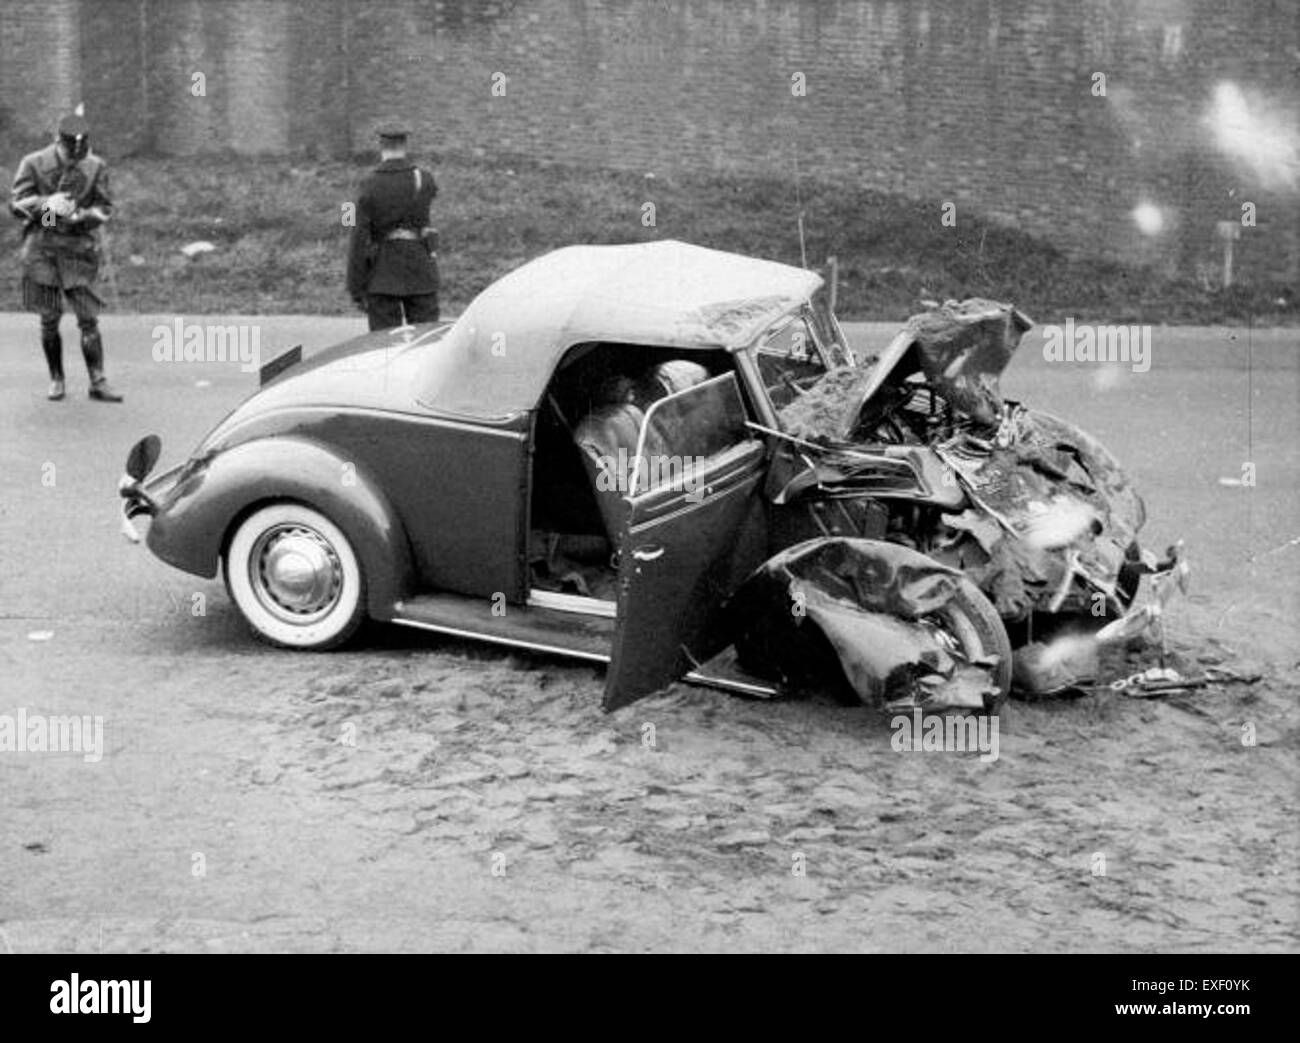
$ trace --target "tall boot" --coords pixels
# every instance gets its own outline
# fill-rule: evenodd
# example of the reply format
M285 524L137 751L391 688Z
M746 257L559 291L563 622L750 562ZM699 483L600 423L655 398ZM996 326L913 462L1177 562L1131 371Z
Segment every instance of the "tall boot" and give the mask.
M65 381L62 360L62 344L61 337L56 329L53 333L42 330L41 341L50 377L50 383L46 398L52 401L62 400L65 396Z
M83 330L81 336L81 345L90 380L89 398L96 400L110 402L122 402L123 396L112 389L108 383L103 371L103 352L102 341L98 330Z

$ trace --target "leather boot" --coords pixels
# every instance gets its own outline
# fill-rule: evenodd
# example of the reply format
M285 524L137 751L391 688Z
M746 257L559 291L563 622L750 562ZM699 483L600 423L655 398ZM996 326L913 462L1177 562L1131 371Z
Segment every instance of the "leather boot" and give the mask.
M65 396L65 388L64 373L62 363L62 344L59 332L49 333L42 331L41 341L50 377L50 383L46 398L52 401L62 400Z
M104 374L102 341L98 330L82 331L81 345L90 380L89 397L94 400L109 402L121 402L124 397L110 386Z

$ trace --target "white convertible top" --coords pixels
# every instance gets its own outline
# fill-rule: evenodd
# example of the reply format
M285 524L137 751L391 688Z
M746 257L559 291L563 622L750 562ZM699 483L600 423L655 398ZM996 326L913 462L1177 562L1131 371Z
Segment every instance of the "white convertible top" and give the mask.
M484 419L507 416L535 407L565 351L575 344L600 341L693 350L733 349L747 345L774 321L809 300L824 281L816 272L672 240L640 244L571 246L543 255L501 278L482 292L430 353L418 397L427 408Z

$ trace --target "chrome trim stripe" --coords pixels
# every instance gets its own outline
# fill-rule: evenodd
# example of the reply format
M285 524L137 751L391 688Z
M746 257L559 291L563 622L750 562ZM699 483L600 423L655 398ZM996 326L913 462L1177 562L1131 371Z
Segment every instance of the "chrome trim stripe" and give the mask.
M617 617L617 602L584 596L544 590L531 590L526 600L526 604L541 608L612 619Z
M760 470L752 464L748 467L735 466L713 480L720 485L725 481L733 483L714 493L712 483L706 486L707 492L699 501L688 501L678 496L663 498L664 502L644 511L644 515L629 525L629 533L634 535L646 526L668 519L678 518L699 508L702 503L714 501L732 495L748 486L752 491ZM663 488L644 494L631 502L634 519L636 509L644 504L647 499L663 493ZM756 462L764 456L761 442L746 443L747 452L752 452ZM662 513L652 513L656 508L662 508ZM674 486L672 490L676 493L682 492Z
M744 694L768 697L773 697L779 694L777 689L769 686L754 684L728 679L711 677L700 672L694 670L682 676L683 681L700 686L732 691Z
M393 617L390 622L400 625L511 647L521 648L606 664L610 663L610 655L606 654L585 652L562 647L501 637L468 630L397 617Z

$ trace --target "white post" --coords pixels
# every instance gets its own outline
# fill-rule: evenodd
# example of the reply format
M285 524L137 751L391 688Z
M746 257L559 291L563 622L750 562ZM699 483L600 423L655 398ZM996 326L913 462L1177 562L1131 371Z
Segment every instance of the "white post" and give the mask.
M1233 281L1233 265L1234 243L1241 236L1241 226L1237 221L1228 220L1217 222L1216 230L1218 235L1224 242L1223 269L1223 285L1225 289L1231 286Z

